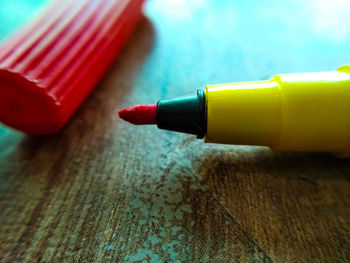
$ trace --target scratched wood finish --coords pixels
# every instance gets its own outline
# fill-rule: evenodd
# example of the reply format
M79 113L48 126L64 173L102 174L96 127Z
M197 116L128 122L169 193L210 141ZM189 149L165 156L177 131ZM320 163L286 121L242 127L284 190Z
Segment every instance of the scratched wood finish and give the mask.
M116 110L135 103L154 103L157 99L190 93L208 83L263 79L275 73L317 70L330 70L350 60L347 50L350 43L348 35L333 35L310 27L316 18L311 17L309 22L293 20L296 12L302 17L310 13L307 6L300 7L297 1L286 2L285 6L273 1L262 1L258 4L223 1L149 1L146 14L137 31L105 77L64 130L55 136L44 138L28 137L4 127L0 129L0 262L348 262L350 258L349 222L350 214L350 161L324 154L276 153L262 147L254 147L207 145L191 136L158 130L154 127L134 127L116 118Z

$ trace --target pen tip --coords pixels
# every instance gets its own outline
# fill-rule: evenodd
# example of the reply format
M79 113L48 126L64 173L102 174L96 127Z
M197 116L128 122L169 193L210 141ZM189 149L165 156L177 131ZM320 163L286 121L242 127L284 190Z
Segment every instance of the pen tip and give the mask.
M149 104L145 105L136 105L123 109L119 111L118 112L119 117L124 120L135 125L139 125L156 124L156 120L157 104Z

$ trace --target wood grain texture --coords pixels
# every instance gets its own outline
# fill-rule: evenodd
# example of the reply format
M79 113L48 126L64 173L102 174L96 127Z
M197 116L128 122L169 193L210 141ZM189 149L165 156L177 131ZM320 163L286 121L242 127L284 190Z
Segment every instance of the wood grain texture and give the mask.
M153 103L158 99L190 93L208 83L264 79L275 73L285 72L331 70L350 60L347 50L350 40L347 34L336 41L311 27L313 22L292 22L295 16L286 11L293 8L302 18L308 11L307 6L299 7L297 1L286 2L285 6L273 1L262 1L258 4L223 1L149 1L146 7L146 15L135 34L102 81L67 126L57 135L44 138L27 136L0 126L0 262L350 262L350 203L350 161L323 154L291 153L275 153L266 148L256 147L207 145L191 136L162 131L150 126L134 127L117 119L117 109L137 103Z

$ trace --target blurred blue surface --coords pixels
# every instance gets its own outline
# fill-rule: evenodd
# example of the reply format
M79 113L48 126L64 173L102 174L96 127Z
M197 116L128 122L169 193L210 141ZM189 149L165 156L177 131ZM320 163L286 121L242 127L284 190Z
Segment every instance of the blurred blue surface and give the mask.
M0 40L4 39L8 35L33 17L44 5L48 0L0 0Z
M298 0L279 1L275 0L222 1L210 0L149 0L146 6L145 11L155 25L158 36L156 45L168 52L175 47L181 47L184 52L189 51L181 60L176 61L180 64L192 59L198 61L198 67L205 67L203 73L209 74L200 79L202 85L206 83L246 80L255 80L267 78L276 73L331 70L339 66L350 62L350 0L310 0L306 1ZM0 41L38 13L48 0L0 0ZM198 36L206 40L198 44ZM196 52L191 48L184 48L188 46L197 47ZM227 57L235 57L234 61L226 60ZM214 79L209 75L215 75Z
M270 78L273 74L286 73L333 70L342 65L350 63L350 0L289 0L285 1L273 0L222 1L212 0L171 0L167 1L159 0L152 0L147 6L146 11L156 28L158 47L163 49L164 53L176 49L182 49L183 55L180 59L176 59L176 63L180 63L186 68L190 61L197 61L203 75L198 78L198 87L208 84L228 82L265 79ZM189 86L189 91L193 90L193 86Z

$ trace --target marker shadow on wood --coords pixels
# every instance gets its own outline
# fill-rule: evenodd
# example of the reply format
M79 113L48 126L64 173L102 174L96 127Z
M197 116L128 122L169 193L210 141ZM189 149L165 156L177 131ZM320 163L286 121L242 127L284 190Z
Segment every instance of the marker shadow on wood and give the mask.
M350 245L347 235L349 212L348 206L350 197L350 160L337 158L331 155L325 154L291 153L277 153L262 147L218 146L214 149L209 147L193 161L197 174L202 182L227 210L248 235L258 242L262 249L267 252L273 261L280 262L292 262L298 258L302 258L307 262L318 261L322 262L327 261L341 262L345 261L346 248Z
M252 168L255 167L258 174L265 171L287 179L299 179L307 181L306 177L311 176L315 179L343 181L350 181L350 159L344 158L339 158L330 154L314 153L301 153L275 152L265 147L233 146L224 146L224 148L218 146L217 149L213 149L206 151L199 157L197 161L203 164L198 166L209 169L209 173L215 174L219 176L225 173L226 177L229 173L252 173ZM205 180L207 172L201 170L202 179Z

